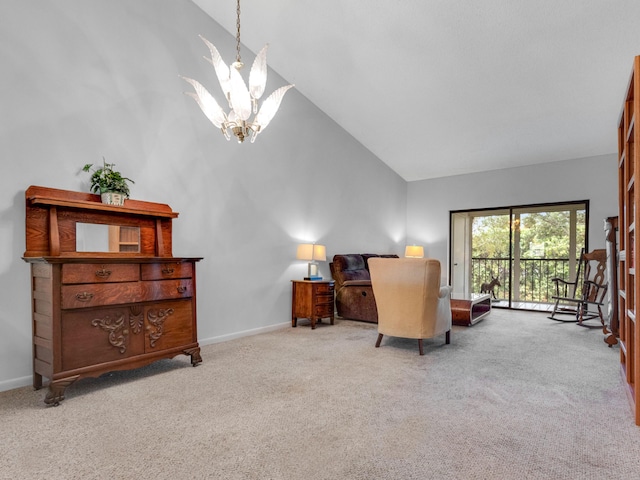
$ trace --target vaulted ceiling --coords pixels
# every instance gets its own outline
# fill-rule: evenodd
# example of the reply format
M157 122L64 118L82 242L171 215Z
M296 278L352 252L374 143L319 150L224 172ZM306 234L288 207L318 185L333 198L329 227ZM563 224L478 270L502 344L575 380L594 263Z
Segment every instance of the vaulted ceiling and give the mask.
M244 62L249 64L265 43L270 43L267 64L379 158L408 181L607 154L617 152L616 129L634 55L640 55L640 0L241 0L241 34ZM191 0L234 36L236 32L236 0ZM236 50L220 52L226 61L232 62Z

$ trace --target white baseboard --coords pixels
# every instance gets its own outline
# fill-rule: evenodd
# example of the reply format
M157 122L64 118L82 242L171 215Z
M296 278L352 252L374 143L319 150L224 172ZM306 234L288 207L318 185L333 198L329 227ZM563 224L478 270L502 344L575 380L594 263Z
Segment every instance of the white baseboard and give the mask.
M246 330L225 335L214 337L199 339L199 343L201 346L206 345L224 342L243 337L250 336L258 334L265 333L277 330L282 329L288 326L291 326L291 322L286 322L278 324L271 325L254 329Z
M32 385L32 376L27 376L25 377L21 377L13 379L2 381L0 383L0 392L10 390L27 386Z
M273 331L284 328L291 325L290 321L278 324L271 325L254 329L246 330L230 334L207 338L198 340L201 346L228 341L239 338ZM0 381L0 392L22 387L32 385L32 376L27 376L8 380Z

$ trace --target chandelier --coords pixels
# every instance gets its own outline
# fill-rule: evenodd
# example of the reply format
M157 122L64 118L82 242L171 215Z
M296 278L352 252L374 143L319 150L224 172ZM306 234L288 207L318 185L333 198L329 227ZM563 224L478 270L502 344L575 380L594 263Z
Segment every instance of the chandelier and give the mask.
M246 137L250 137L253 144L258 134L265 129L275 115L285 94L293 85L284 86L277 89L258 107L258 100L262 97L266 85L267 73L266 55L268 44L263 47L254 60L250 71L248 88L239 71L243 66L240 54L240 0L237 0L237 9L236 60L229 68L222 59L216 47L201 35L198 35L210 50L211 58L205 57L213 66L223 92L229 105L230 110L227 114L209 92L196 80L181 76L186 81L192 85L196 92L184 92L195 100L207 118L212 122L215 127L220 128L226 139L230 139L229 130L242 143ZM253 120L248 118L253 114Z

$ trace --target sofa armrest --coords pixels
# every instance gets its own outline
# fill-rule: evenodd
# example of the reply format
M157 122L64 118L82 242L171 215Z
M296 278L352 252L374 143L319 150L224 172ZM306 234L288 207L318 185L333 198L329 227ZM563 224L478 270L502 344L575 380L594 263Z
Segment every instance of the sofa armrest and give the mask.
M366 280L362 279L364 280L350 280L343 282L342 287L355 286L371 286L371 282L370 280Z

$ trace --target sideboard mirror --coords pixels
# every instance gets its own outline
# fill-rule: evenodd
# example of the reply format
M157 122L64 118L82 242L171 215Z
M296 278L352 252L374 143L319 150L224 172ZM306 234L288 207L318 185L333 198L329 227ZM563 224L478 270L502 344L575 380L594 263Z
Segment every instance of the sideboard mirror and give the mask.
M140 228L136 226L126 226L86 223L78 222L76 225L76 252L91 252L95 253L114 252L140 253Z

